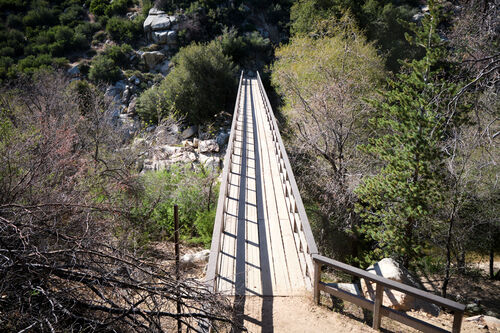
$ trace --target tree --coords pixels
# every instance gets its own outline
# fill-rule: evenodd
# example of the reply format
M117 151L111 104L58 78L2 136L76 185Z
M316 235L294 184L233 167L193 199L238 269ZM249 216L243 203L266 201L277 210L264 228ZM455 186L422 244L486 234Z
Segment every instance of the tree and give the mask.
M352 188L358 180L358 174L364 165L356 148L367 136L365 129L371 108L364 102L365 98L374 97L384 75L382 59L377 56L374 46L367 42L350 17L346 15L331 28L328 35L318 39L306 36L294 37L289 44L276 50L277 61L273 65L272 82L284 97L286 102L284 112L291 130L292 137L288 145L299 182L313 202L317 202L324 221L315 227L322 251L333 254L337 240L332 236L343 231L352 231L358 220L352 209L355 199ZM353 249L351 254L356 252L357 245L353 236Z
M446 134L447 125L459 118L459 112L449 112L448 103L458 90L455 84L447 82L444 71L446 54L445 43L438 35L437 30L440 18L438 5L433 1L429 1L430 14L422 19L422 27L411 26L416 34L410 41L426 50L424 58L407 63L402 73L397 75L396 80L389 80L390 90L382 94L384 100L372 102L379 112L371 121L379 136L371 139L367 145L362 146L362 150L376 157L383 166L378 174L363 179L363 183L356 189L359 199L357 209L364 221L359 231L375 243L373 254L377 256L391 256L402 260L403 265L408 268L413 259L421 254L429 233L435 226L432 222L443 201L443 193L446 189L444 178L443 154L441 144Z

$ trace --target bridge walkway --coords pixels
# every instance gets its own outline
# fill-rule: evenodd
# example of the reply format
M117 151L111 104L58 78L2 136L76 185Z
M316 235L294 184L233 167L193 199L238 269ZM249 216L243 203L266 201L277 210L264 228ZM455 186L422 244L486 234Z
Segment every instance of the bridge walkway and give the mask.
M307 281L301 266L299 252L296 246L292 224L287 206L290 200L286 195L281 181L279 156L276 155L270 121L264 107L265 100L259 89L257 79L244 77L242 82L238 107L240 111L237 117L234 144L228 178L228 191L225 204L226 208L224 226L221 238L221 250L219 254L219 271L216 288L219 292L231 295L286 296L302 294L306 291Z

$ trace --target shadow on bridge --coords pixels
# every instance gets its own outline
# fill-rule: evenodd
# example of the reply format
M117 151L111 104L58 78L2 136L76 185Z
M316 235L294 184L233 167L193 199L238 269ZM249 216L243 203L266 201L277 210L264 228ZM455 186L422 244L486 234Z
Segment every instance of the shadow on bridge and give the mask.
M259 139L257 131L253 87L246 78L242 86L250 93L244 95L243 108L243 123L241 156L239 193L236 238L235 279L234 283L235 293L233 321L241 328L245 322L257 327L263 332L273 332L273 297L268 295L272 295L272 285L269 258L269 251L267 247L266 222L264 215L264 208L259 147ZM246 251L247 245L257 247L259 251L261 294L252 289L247 287L247 268L250 265L257 268L248 261ZM253 204L248 200L248 187L246 183L250 181L255 184L255 193L256 219L249 218L248 206ZM254 227L248 224L256 224L258 232L258 244L252 243L247 237L249 229ZM260 313L256 313L253 309L245 309L248 293L253 298L257 298L257 309L261 309ZM248 171L253 167L252 176Z

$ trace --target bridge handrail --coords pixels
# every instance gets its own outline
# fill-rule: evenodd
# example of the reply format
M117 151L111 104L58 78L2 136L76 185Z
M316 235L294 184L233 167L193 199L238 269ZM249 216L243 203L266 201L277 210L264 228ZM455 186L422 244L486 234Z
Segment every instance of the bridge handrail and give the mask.
M303 250L306 254L306 273L312 280L312 273L314 269L312 261L312 255L318 253L317 247L303 203L298 188L289 159L278 128L277 122L268 97L265 91L259 72L257 72L258 85L264 100L264 106L271 124L271 129L273 133L273 139L277 145L276 149L276 153L283 163L283 167L280 161L280 168L284 175L282 179L282 184L285 188L286 193L293 196L294 202L293 207L287 207L288 210L293 209L292 213L298 213L300 221L300 231L303 232L306 244L305 249L299 237L299 250ZM292 193L288 193L287 181L289 182L290 190L288 190Z
M221 238L224 228L224 216L226 208L226 204L225 203L228 189L230 169L236 134L236 127L240 106L241 89L243 78L243 71L241 71L238 88L237 96L234 109L231 129L225 156L223 169L221 179L220 189L214 225L209 259L207 268L206 281L214 292L216 289L216 275L218 274L219 262L218 264L221 242Z
M452 332L456 333L460 332L463 313L465 309L464 305L417 288L395 281L383 277L349 265L314 253L313 258L315 266L314 287L314 301L319 304L320 300L320 290L346 300L374 312L373 324L373 328L377 330L380 328L380 320L382 316L386 316L392 319L417 329L427 332L447 332L438 327L409 316L402 312L396 311L382 305L383 289L393 289L440 306L447 308L454 312L454 318ZM353 294L321 281L321 266L324 265L339 270L371 282L376 283L375 301Z

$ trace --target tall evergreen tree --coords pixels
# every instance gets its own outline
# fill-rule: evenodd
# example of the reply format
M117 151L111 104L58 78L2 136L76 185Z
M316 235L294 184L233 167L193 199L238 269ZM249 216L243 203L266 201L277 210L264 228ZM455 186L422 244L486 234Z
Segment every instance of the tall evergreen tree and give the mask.
M446 54L445 42L439 36L437 32L440 17L439 6L433 1L429 1L430 13L423 18L421 26L411 25L414 35L409 41L425 49L425 56L421 59L405 64L402 73L398 74L395 80L389 80L389 90L384 93L382 101L371 101L378 111L376 116L371 121L379 136L371 139L367 145L360 147L364 151L373 155L383 166L377 175L365 178L363 183L356 189L359 199L357 210L364 221L359 231L376 244L375 248L366 259L370 260L383 256L390 256L401 260L405 268L420 253L423 247L422 236L432 230L433 213L442 201L443 179L444 168L442 164L443 156L440 146L446 132L446 124L454 119L455 115L448 111L448 104L458 86L447 82L444 76L444 61Z

